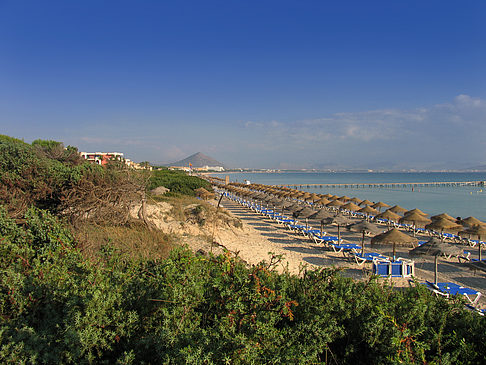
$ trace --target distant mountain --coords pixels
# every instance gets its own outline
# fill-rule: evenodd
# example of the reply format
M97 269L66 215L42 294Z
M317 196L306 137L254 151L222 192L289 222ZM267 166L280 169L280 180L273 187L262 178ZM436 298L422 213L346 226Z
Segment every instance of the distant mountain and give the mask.
M191 163L193 168L194 166L195 168L207 166L213 167L220 166L226 168L224 164L216 160L209 156L205 155L200 152L198 152L182 160L168 164L171 166L189 166Z
M464 169L460 169L462 170L465 171L472 171L485 172L486 170L486 165L478 165L480 166L475 166Z

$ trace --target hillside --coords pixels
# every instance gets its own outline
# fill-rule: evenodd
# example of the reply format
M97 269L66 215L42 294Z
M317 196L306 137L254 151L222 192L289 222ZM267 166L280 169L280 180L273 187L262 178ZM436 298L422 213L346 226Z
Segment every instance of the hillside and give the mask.
M200 152L198 152L182 160L175 162L171 163L170 166L189 166L189 164L196 168L200 167L209 166L213 167L216 166L220 166L226 168L224 164Z

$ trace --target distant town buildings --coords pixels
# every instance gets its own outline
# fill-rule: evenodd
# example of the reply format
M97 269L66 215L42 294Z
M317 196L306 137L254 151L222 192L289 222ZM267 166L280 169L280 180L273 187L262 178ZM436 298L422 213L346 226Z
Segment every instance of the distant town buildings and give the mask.
M98 165L105 166L109 161L116 160L123 162L127 167L137 169L147 169L152 170L152 166L143 166L140 164L132 161L123 157L123 153L117 152L80 152L81 157L93 163L100 164Z
M195 172L205 172L212 171L221 172L225 171L224 167L220 166L205 166L201 167L181 166L170 166L169 169L174 170L180 170L188 172L194 171Z

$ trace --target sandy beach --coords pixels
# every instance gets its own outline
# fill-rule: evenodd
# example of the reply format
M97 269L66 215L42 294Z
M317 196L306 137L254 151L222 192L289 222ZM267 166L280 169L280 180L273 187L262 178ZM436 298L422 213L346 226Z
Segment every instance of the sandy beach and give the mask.
M255 264L264 260L269 261L271 254L284 255L283 265L292 273L297 275L303 266L311 267L338 267L343 268L343 274L357 280L364 280L370 277L372 273L372 267L371 263L358 264L340 252L335 252L315 242L307 237L290 230L286 227L235 202L225 198L221 201L222 208L235 217L239 218L243 224L242 229L218 229L214 235L215 241L236 254L250 265ZM457 258L448 259L440 257L438 266L439 282L453 282L479 291L486 295L486 274L479 270L470 270L464 262L460 263ZM432 258L415 258L415 278L421 282L434 280L434 263ZM388 256L392 256L392 247L384 246L370 248L370 237L365 239L365 248L367 252L377 252ZM361 234L341 229L341 237L348 243L361 244ZM394 287L404 287L410 285L410 280L402 278L385 279ZM397 247L397 257L410 258L408 254L409 248ZM330 235L337 235L337 226L325 226L326 232ZM477 257L477 248L464 246L464 249L471 252L471 257ZM483 296L478 305L484 308L486 304L486 300ZM421 240L428 240L430 236L416 236ZM314 221L313 228L319 228Z

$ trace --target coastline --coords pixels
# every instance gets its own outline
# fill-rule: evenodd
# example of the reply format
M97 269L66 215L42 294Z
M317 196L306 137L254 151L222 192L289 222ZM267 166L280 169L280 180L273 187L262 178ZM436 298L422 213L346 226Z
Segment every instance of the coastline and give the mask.
M371 263L360 265L348 259L341 253L328 250L316 244L308 238L277 224L272 220L243 207L236 203L227 199L222 200L223 209L241 220L244 226L241 232L227 232L219 230L215 237L217 241L249 264L255 264L263 260L268 261L271 256L270 252L279 255L284 255L283 265L287 267L290 273L298 274L302 267L306 266L310 268L333 267L343 268L343 274L356 280L367 280L371 275ZM482 271L472 271L462 264L455 258L447 259L441 258L438 265L440 281L456 282L486 294L486 273ZM421 258L414 258L415 264L415 278L420 282L433 281L434 275L433 259ZM340 233L346 243L360 243L362 234L345 231ZM395 287L407 287L411 285L410 280L402 278L382 279ZM368 237L365 241L366 252L372 251L390 255L392 247L370 248ZM397 248L397 257L410 258L408 254L409 248ZM331 235L337 235L337 228L333 226L326 226L325 230ZM481 297L480 306L486 306L486 299ZM420 239L428 239L428 236L419 236Z

